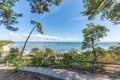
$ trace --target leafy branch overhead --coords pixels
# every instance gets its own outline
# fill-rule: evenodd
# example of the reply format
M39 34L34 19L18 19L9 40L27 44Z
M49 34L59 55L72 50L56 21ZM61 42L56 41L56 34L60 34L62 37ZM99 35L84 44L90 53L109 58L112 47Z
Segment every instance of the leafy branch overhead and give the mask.
M62 0L28 0L26 1L30 2L31 10L32 13L39 13L40 14L46 12L50 12L50 11L49 7L53 5L57 5L58 6L60 4Z
M112 22L116 24L120 23L120 4L119 0L83 0L85 10L84 11L83 13L82 11L83 15L89 16L88 17L88 19L93 19L96 15L100 15L102 20L103 19L105 18Z
M36 13L41 14L45 12L50 12L49 7L53 5L59 5L62 0L28 0L26 1L30 2L31 10L32 13ZM40 22L32 20L31 23L32 24L34 24L35 25L30 32L29 35L26 40L22 50L21 52L20 59L21 59L24 51L27 43L31 35L35 28L36 29L37 27L38 33L39 31L42 35L43 33L42 26Z
M17 31L19 29L13 26L18 23L17 18L17 17L21 17L22 15L23 14L19 14L12 10L12 8L14 5L16 1L19 1L17 0L1 0L0 3L0 26L3 25L7 28L6 29L13 31Z

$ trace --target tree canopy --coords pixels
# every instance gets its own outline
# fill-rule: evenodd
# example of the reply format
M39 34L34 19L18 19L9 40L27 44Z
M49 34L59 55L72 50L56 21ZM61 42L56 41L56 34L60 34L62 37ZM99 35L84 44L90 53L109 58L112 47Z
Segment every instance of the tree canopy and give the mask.
M31 10L32 13L36 13L40 14L46 12L50 12L49 6L55 5L59 5L60 4L62 0L28 0L26 1L30 2Z
M19 1L17 0L0 0L0 26L3 25L7 28L6 29L13 31L17 31L19 29L13 26L18 23L17 18L17 17L21 17L22 15L23 14L19 14L14 11L13 11L12 7L15 5L16 1Z
M96 60L97 55L96 57L96 53L95 49L97 44L96 45L96 41L98 41L105 36L107 36L106 33L108 30L108 29L103 26L102 26L98 24L99 25L94 25L93 23L89 23L88 25L87 23L87 28L84 29L83 32L84 39L82 43L82 49L90 48L94 51L93 52L95 59L93 60Z
M15 6L15 3L20 0L0 0L0 26L3 25L7 28L6 29L13 31L17 31L18 29L19 28L13 26L18 23L17 18L17 17L21 17L22 15L23 14L19 14L15 12L12 8L12 7ZM59 5L62 0L27 0L30 4L31 8L31 12L33 13L37 13L40 14L46 12L50 12L49 6L55 5Z
M102 20L103 19L105 18L112 22L116 24L120 23L120 1L118 0L83 0L85 11L84 9L83 15L89 16L88 17L89 20L94 18L96 15L100 15Z

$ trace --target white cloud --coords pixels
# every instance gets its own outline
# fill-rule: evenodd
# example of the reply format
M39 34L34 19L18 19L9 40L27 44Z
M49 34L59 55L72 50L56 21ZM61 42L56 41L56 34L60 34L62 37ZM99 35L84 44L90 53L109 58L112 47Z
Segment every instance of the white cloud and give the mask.
M29 41L61 41L63 39L56 36L45 35L39 34L32 34ZM16 41L23 41L27 38L28 34L19 34L11 32L9 35L10 39Z
M79 16L80 17L71 18L70 21L78 21L87 19L87 17Z

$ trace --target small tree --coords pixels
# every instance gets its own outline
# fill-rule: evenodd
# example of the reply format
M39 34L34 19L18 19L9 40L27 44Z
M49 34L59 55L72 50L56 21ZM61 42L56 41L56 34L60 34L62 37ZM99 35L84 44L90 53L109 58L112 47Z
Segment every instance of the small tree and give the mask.
M97 45L97 43L95 43L105 36L107 36L106 33L108 30L108 29L103 26L99 25L95 25L92 23L86 25L89 26L83 30L83 33L84 39L82 43L82 49L91 48L92 50L94 55L94 59L92 60L97 61L97 55L95 49Z

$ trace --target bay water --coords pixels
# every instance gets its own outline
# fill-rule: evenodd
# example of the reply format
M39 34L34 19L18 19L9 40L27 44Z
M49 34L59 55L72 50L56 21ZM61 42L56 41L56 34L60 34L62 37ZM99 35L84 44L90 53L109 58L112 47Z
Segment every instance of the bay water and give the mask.
M37 48L36 47L42 50L45 50L45 48L50 48L55 51L58 51L63 52L68 51L73 48L76 50L80 51L84 51L80 48L82 48L82 46L81 42L28 42L26 46L25 51L29 51L33 48ZM110 46L118 45L119 42L100 42L99 41L98 46L101 47L105 49L109 49ZM21 50L24 44L24 42L16 42L9 47L11 48L19 48L17 49Z

